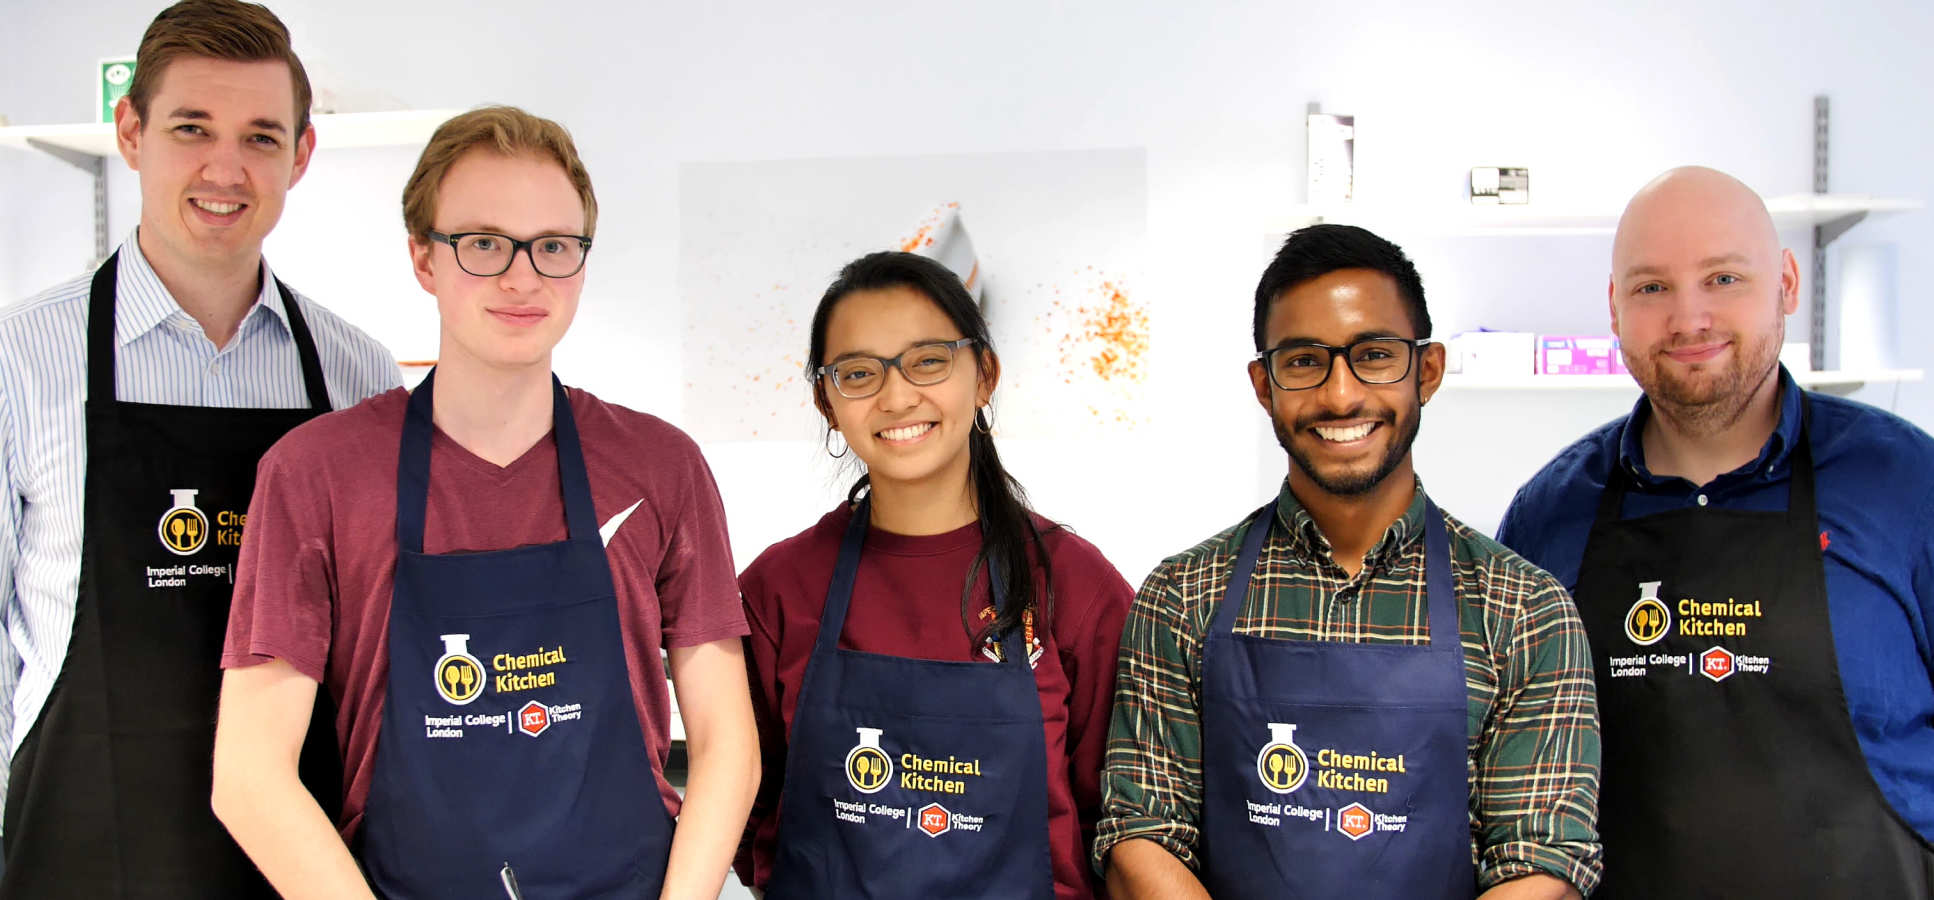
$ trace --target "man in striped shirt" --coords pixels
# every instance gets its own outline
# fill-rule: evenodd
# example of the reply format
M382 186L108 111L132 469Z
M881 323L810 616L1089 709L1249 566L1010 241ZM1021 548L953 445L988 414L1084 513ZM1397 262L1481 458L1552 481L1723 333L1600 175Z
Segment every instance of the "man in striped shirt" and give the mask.
M1360 228L1321 224L1292 234L1257 286L1251 379L1290 462L1284 487L1261 513L1164 562L1145 582L1125 628L1094 859L1117 898L1344 896L1574 898L1593 888L1601 871L1596 833L1598 738L1586 639L1570 597L1551 576L1434 507L1414 474L1410 454L1423 405L1442 383L1445 351L1433 342L1419 276L1398 247Z
M256 460L274 438L298 421L400 384L391 354L359 330L283 286L270 271L260 249L313 152L308 83L282 23L265 8L232 0L186 0L160 13L141 40L132 90L115 111L119 153L139 175L142 203L138 228L99 269L0 312L0 736L0 755L7 762L1 897L260 897L267 891L210 814L206 800L221 638Z

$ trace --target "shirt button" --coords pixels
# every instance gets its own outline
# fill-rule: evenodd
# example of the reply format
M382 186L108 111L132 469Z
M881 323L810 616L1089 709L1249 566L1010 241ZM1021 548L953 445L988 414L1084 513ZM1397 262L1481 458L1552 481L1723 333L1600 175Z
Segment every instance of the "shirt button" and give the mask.
M1708 496L1702 493L1697 496L1697 504L1702 507L1707 506L1709 502Z

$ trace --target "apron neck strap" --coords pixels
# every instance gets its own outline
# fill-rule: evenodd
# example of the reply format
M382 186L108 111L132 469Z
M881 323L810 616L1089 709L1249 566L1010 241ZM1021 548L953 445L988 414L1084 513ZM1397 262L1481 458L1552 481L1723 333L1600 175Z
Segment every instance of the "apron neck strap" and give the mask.
M277 279L276 286L282 297L290 331L297 348L306 394L312 410L318 414L330 411L332 407L327 392L326 383L315 342L296 297L286 284Z
M434 368L411 393L405 417L397 473L397 541L400 551L422 553L426 525L433 423ZM582 449L568 397L559 380L553 375L553 435L569 536L572 541L597 540L598 531Z
M1462 650L1459 612L1452 583L1448 537L1442 513L1426 495L1424 512L1427 602L1432 649L1440 651ZM1254 514L1244 536L1235 564L1207 634L1217 636L1231 634L1235 620L1245 601L1262 545L1276 520L1276 500L1271 500Z
M856 580L858 566L870 522L870 496L861 499L856 505L844 532L832 579L823 608L819 629L815 643L815 654L835 652L847 616ZM1025 628L1012 628L1002 639L1004 662L1027 666L1029 650L1024 639ZM1009 599L998 560L990 557L987 562L993 603L997 611L1004 609Z
M1789 516L1810 531L1818 527L1814 461L1811 449L1811 402L1807 392L1801 390L1801 424L1795 445L1790 452Z
M1424 511L1428 613L1430 618L1431 647L1436 651L1462 653L1460 612L1453 586L1448 536L1443 514L1427 496Z
M91 283L88 322L88 398L104 402L116 399L116 349L115 344L119 249L96 270ZM323 373L314 339L292 291L277 278L275 284L282 297L291 335L297 349L306 397L311 410L319 414L331 410Z
M1262 544L1273 527L1276 519L1276 500L1272 499L1255 512L1246 531L1232 572L1226 583L1224 595L1215 613L1208 635L1223 635L1231 633L1237 615L1244 603Z

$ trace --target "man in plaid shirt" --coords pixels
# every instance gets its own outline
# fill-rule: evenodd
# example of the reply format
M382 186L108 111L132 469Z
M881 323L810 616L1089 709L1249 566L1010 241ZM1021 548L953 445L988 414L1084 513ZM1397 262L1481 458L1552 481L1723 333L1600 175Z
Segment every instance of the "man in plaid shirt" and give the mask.
M1291 234L1257 288L1250 378L1290 461L1284 486L1269 507L1159 566L1145 581L1125 628L1094 859L1116 898L1372 897L1575 898L1593 889L1601 870L1596 832L1599 742L1587 639L1570 596L1550 575L1433 506L1413 471L1410 453L1423 405L1442 384L1445 354L1434 342L1416 268L1396 246L1360 228L1322 224Z

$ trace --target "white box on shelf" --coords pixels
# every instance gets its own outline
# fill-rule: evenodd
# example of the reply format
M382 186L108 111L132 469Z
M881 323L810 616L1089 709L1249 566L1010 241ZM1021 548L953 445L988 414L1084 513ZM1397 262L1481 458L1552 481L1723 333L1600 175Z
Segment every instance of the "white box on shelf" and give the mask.
M1474 331L1453 335L1446 344L1452 361L1452 370L1467 376L1510 377L1531 375L1535 370L1536 334L1528 332Z
M1307 115L1307 182L1308 202L1312 204L1349 202L1354 196L1354 117L1312 112Z

